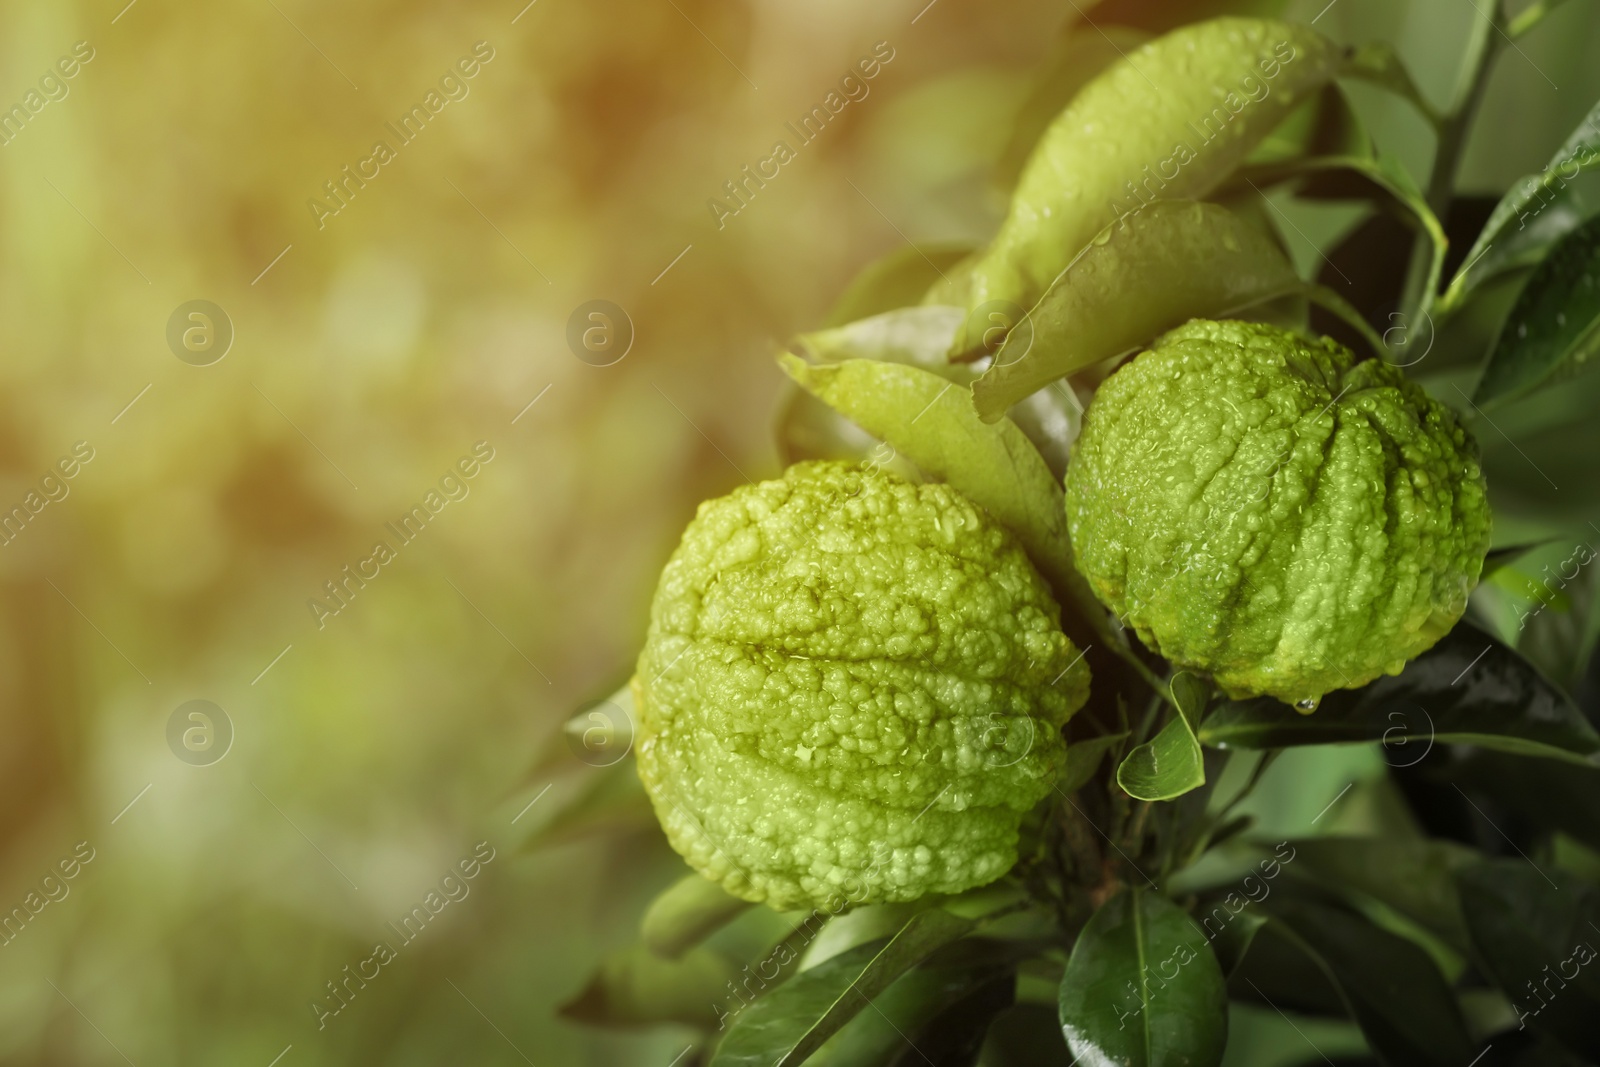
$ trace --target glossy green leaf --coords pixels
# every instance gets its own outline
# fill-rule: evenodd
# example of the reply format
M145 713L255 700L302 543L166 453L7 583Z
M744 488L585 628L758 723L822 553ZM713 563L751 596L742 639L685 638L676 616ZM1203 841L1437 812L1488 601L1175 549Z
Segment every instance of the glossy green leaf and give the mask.
M1600 891L1559 870L1541 871L1522 859L1506 859L1463 870L1458 876L1463 907L1474 945L1489 973L1511 1001L1521 1024L1552 1037L1590 1058L1600 1056Z
M1587 538L1565 538L1528 550L1495 574L1480 600L1499 626L1499 633L1548 677L1568 691L1576 693L1600 639L1600 566L1595 566L1600 540L1591 529Z
M1452 310L1461 305L1473 290L1493 276L1541 260L1546 249L1600 210L1600 103L1596 104L1539 174L1524 177L1499 202L1440 301L1440 307Z
M697 874L690 874L664 891L651 903L641 921L640 931L642 943L655 954L666 958L677 958L747 909L751 904L727 893L720 885Z
M1483 406L1556 382L1583 369L1600 349L1600 216L1596 216L1561 238L1534 271L1516 301L1496 341L1474 393L1474 402Z
M787 465L806 460L865 460L880 443L868 433L804 389L795 384L781 403L776 419L777 448L780 462Z
M1078 1062L1137 1067L1213 1067L1221 1061L1227 1034L1226 991L1222 972L1203 933L1183 910L1157 893L1130 887L1101 905L1077 938L1061 983L1059 1007L1062 1029Z
M1049 388L1039 390L1011 407L1006 414L1029 439L1040 453L1058 484L1063 481L1072 448L1081 430L1085 406L1079 399L1070 382L1061 379Z
M958 1062L949 1058L959 1046L971 1043L974 1028L979 1042L989 1018L1011 1002L1016 979L1011 968L969 963L939 964L936 958L905 973L872 1001L872 1010L861 1011L805 1061L808 1067L878 1067L927 1063L923 1056L935 1057L934 1063Z
M862 1067L926 1067L930 1062L936 1067L974 1067L989 1029L997 1015L1015 1002L1016 974L1008 969L984 980L972 972L959 973L960 984L951 983L945 988L965 988L962 996L946 1005L934 1002L938 1009L914 1031L902 1027L896 1055L889 1059L875 1061Z
M1561 830L1594 849L1600 849L1600 767L1534 760L1496 752L1476 752L1453 769L1452 777L1459 787L1485 793L1525 820L1531 827L1548 832Z
M1124 791L1137 799L1151 801L1170 800L1199 787L1205 783L1203 756L1198 734L1210 690L1206 684L1191 672L1179 672L1172 680L1171 687L1175 713L1155 738L1134 748L1118 768L1117 781Z
M940 304L896 309L841 326L801 335L792 342L792 347L803 356L818 363L838 363L853 359L874 360L906 364L941 373L952 370L963 380L971 376L963 367L950 368L946 352L965 318L965 309Z
M639 944L609 955L584 990L560 1008L560 1015L576 1021L601 1026L633 1026L675 1022L708 1029L714 1027L718 1018L715 1007L728 997L728 985L738 974L738 967L722 955L702 947L690 951L677 960L665 960Z
M980 1062L987 1067L1073 1067L1073 1057L1065 1043L1055 1007L1031 1001L1022 1001L1001 1014L990 1028Z
M1240 912L1230 921L1220 926L1214 934L1205 926L1213 949L1224 975L1229 976L1235 973L1252 946L1256 936L1266 924L1265 916L1254 910L1245 910Z
M996 420L1012 405L1056 379L1125 352L1194 317L1219 318L1244 307L1301 290L1302 284L1288 260L1268 237L1217 204L1160 200L1132 212L1097 235L1051 284L1026 318L1008 333L989 370L972 387L978 410L985 419Z
M1264 905L1272 916L1257 942L1271 931L1297 946L1334 988L1352 1018L1358 1023L1379 1060L1390 1067L1463 1067L1477 1053L1452 992L1428 954L1415 943L1378 927L1358 914L1277 893ZM1300 1006L1304 978L1273 986L1252 970L1253 953L1235 980L1277 1005Z
M1093 601L1071 561L1062 490L1036 449L1009 419L987 425L978 418L966 391L932 373L908 365L861 360L812 367L793 355L781 357L782 365L792 378L838 411L889 444L926 473L947 482L979 504L1016 535L1036 565L1060 589L1079 589L1080 604Z
M1360 689L1329 692L1316 712L1305 714L1270 698L1225 703L1213 710L1199 731L1202 743L1223 748L1270 748L1348 742L1384 742L1391 764L1409 765L1419 761L1434 744L1472 744L1504 751L1583 763L1600 748L1600 737L1566 696L1511 649L1469 624L1460 623L1436 646L1408 664L1399 676L1385 676Z
M1083 88L1043 135L1019 182L1008 215L991 246L973 267L968 305L975 312L990 304L1029 309L1095 235L1147 199L1200 199L1219 185L1304 97L1332 79L1342 50L1313 29L1269 20L1230 18L1184 26L1128 54ZM963 337L958 351L978 351L977 337Z
M1072 741L1068 744L1066 766L1059 788L1063 793L1070 794L1086 785L1093 777L1105 755L1117 749L1128 736L1127 731Z
M1107 25L1103 31L1089 26L1071 26L1063 35L1052 54L1045 62L1043 74L1018 113L1011 136L996 165L994 182L1007 190L1016 183L1028 158L1044 133L1062 110L1086 84L1112 63L1144 43L1150 36L1142 30Z
M965 245L921 245L898 248L863 268L831 309L824 323L824 328L833 328L896 309L920 304L924 293L974 250Z
M1287 0L1100 0L1094 3L1076 0L1074 10L1069 13L1097 25L1117 25L1138 27L1154 33L1165 32L1183 25L1228 15L1246 15L1267 18L1281 16L1287 6Z
M1353 837L1327 836L1293 841L1292 871L1327 887L1377 900L1433 932L1452 947L1463 951L1467 945L1467 933L1454 875L1482 858L1474 851L1451 842L1388 837Z
M801 973L736 1014L711 1061L711 1067L791 1067L804 1061L898 978L940 948L976 929L977 921L957 917L937 908L918 913L888 943L860 946Z
M1486 556L1480 576L1481 580L1487 580L1501 569L1511 564L1534 550L1549 543L1540 540L1539 542L1521 543L1493 549Z

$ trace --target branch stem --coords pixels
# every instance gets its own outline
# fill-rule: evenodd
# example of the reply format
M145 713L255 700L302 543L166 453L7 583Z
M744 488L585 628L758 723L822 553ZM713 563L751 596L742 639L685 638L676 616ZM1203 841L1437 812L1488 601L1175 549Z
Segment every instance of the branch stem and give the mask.
M1439 218L1444 219L1454 194L1455 181L1465 146L1488 83L1488 75L1499 50L1502 15L1501 0L1492 0L1491 13L1480 15L1474 22L1451 105L1440 126L1433 164L1425 195L1427 205ZM1423 229L1416 234L1408 268L1402 305L1406 322L1413 322L1426 314L1437 294L1428 291L1434 249L1432 237Z

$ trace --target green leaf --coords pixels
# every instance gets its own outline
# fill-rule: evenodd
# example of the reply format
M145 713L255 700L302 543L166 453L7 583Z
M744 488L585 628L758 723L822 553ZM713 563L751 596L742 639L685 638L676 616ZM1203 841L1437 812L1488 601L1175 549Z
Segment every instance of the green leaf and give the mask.
M674 1022L709 1029L716 1021L715 1006L727 998L727 986L738 974L738 968L727 958L706 948L697 948L675 960L665 960L638 944L609 955L586 987L558 1010L563 1017L597 1026L635 1026Z
M858 359L902 363L941 373L953 371L963 382L971 376L963 367L951 368L945 355L966 316L964 309L952 306L930 305L897 309L837 327L801 335L791 343L795 350L812 361L823 363L838 363Z
M1461 305L1472 291L1489 278L1539 260L1546 249L1600 210L1600 102L1560 147L1541 173L1523 178L1500 200L1440 301L1440 307L1450 311Z
M631 752L633 700L630 681L603 701L589 703L565 724L559 738L553 740L529 773L529 787L512 800L508 816L512 821L518 847L529 850L595 837L614 837L659 827L643 786L626 756Z
M1332 986L1382 1062L1397 1067L1464 1067L1476 1052L1450 989L1427 953L1415 943L1380 928L1357 914L1305 900L1293 900L1278 894L1265 905L1272 917L1257 938L1258 945L1269 933L1288 940L1302 951ZM1305 1004L1304 978L1285 984L1268 984L1251 966L1256 961L1254 949L1235 979L1235 988L1250 988L1273 1004Z
M1064 794L1070 794L1081 788L1091 780L1106 753L1116 749L1128 736L1127 730L1117 733L1070 741L1067 747L1066 767L1059 788Z
M1429 237L1431 250L1422 311L1428 311L1437 290L1448 242L1443 226L1410 174L1394 155L1375 149L1363 131L1343 133L1351 147L1366 139L1365 151L1339 150L1333 154L1294 159L1247 170L1240 176L1259 187L1298 178L1297 195L1310 199L1374 201ZM1336 312L1359 328L1365 320L1350 318L1340 307L1330 305L1328 309ZM1409 343L1421 344L1414 336ZM1386 351L1380 341L1378 351Z
M1054 1006L1024 1000L1000 1014L991 1027L979 1062L986 1067L1073 1067L1073 1058L1066 1046Z
M751 903L728 894L720 885L697 874L690 874L663 892L651 903L641 921L640 933L643 944L654 953L665 958L677 958L750 907Z
M973 266L967 305L974 313L995 305L1017 314L1037 303L1051 284L1095 236L1146 199L1201 199L1215 189L1301 100L1332 79L1343 50L1310 27L1260 19L1223 19L1184 26L1127 54L1082 89L1043 135L1022 174L1008 216L990 246ZM979 337L964 335L958 347L963 354L980 350Z
M1395 49L1385 41L1372 41L1359 46L1346 60L1341 74L1347 77L1357 78L1379 86L1407 100L1433 125L1438 126L1443 118L1421 93Z
M1490 975L1511 1000L1520 1024L1551 1036L1589 1058L1600 1056L1600 963L1596 963L1600 933L1600 890L1577 881L1569 874L1557 871L1560 887L1525 860L1507 859L1467 869L1458 874L1462 903L1472 939Z
M1329 84L1294 109L1261 143L1247 160L1239 178L1229 182L1227 188L1250 187L1243 177L1253 180L1271 173L1264 168L1308 157L1372 157L1375 150L1371 137L1344 93L1337 84Z
M1256 936L1266 923L1265 917L1255 912L1246 910L1237 914L1238 922L1231 921L1222 925L1215 934L1210 934L1212 947L1224 975L1231 977L1237 970L1253 944Z
M793 355L779 357L788 375L829 405L893 447L922 470L954 486L985 509L1016 535L1038 568L1061 589L1078 589L1093 601L1071 561L1062 490L1038 452L1017 427L1008 420L985 425L973 409L966 391L930 372L902 364L857 360L813 367Z
M1391 764L1407 767L1419 761L1435 743L1464 744L1585 764L1588 756L1600 748L1600 737L1569 699L1517 653L1469 624L1460 623L1437 645L1408 664L1400 675L1383 677L1359 689L1329 692L1316 712L1304 715L1271 698L1224 703L1212 711L1199 732L1202 743L1221 748L1272 748L1319 744L1383 741Z
M937 908L918 913L888 943L863 946L832 958L800 974L736 1014L709 1067L791 1067L804 1061L898 978L935 951L974 930L978 921L959 918Z
M1112 63L1148 40L1149 34L1139 30L1110 26L1104 29L1069 27L1044 65L1045 69L1034 89L1017 114L1011 136L996 165L995 182L1002 188L1009 189L1016 183L1028 158L1041 137L1059 113L1077 94L1079 90Z
M1293 870L1331 888L1352 892L1377 900L1433 932L1451 946L1462 951L1467 947L1467 931L1454 878L1457 873L1482 858L1474 851L1448 841L1332 836L1293 840Z
M1577 691L1600 638L1600 567L1590 566L1600 554L1589 542L1594 538L1556 541L1521 552L1520 557L1494 574L1480 601L1485 611L1492 611L1500 634L1548 677L1571 693Z
M1486 793L1526 820L1532 827L1545 831L1560 830L1594 848L1600 849L1600 768L1530 759L1494 752L1477 752L1454 769L1453 778L1459 785Z
M1135 26L1154 32L1164 32L1186 24L1227 15L1248 15L1264 17L1279 17L1287 6L1286 0L1162 0L1156 3L1149 0L1103 0L1095 4L1076 1L1077 14L1098 25L1105 24Z
M923 1067L931 1062L937 1067L971 1067L976 1063L989 1029L997 1015L1015 1002L1016 975L1014 970L980 972L939 970L952 976L939 993L961 992L960 998L943 1004L942 998L930 998L929 1006L938 1009L914 1031L902 1026L897 1027L898 1055L888 1060L873 1060L862 1067L876 1067L881 1063L891 1067Z
M1205 781L1203 758L1198 732L1210 690L1206 684L1191 672L1180 672L1172 679L1171 690L1176 712L1154 739L1135 748L1118 768L1117 781L1124 791L1137 799L1149 801L1169 800L1202 786Z
M957 960L947 964L942 962L947 953L942 952L904 974L872 1001L872 1010L860 1012L805 1061L809 1067L897 1067L928 1063L924 1055L936 1056L938 1064L961 1062L952 1058L958 1048L971 1043L974 1036L981 1041L984 1028L995 1013L1011 1003L1016 979L1012 967L987 961ZM966 940L949 947L957 950L975 942Z
M1226 991L1222 971L1202 932L1185 912L1159 894L1130 887L1109 900L1096 911L1077 938L1060 987L1059 1016L1068 1044L1077 1061L1128 1067L1212 1067L1221 1062L1227 1035Z
M790 387L788 395L781 404L776 420L776 436L780 462L785 466L806 460L865 460L880 442L798 385Z
M1584 368L1600 348L1600 215L1562 237L1535 270L1514 305L1492 350L1472 399L1482 406L1567 378Z
M1052 283L1027 316L1008 333L989 370L972 387L978 411L989 422L999 418L1006 409L1052 381L1128 351L1193 317L1222 317L1244 307L1301 290L1303 285L1285 256L1268 237L1217 204L1160 200L1127 214L1097 235Z
M899 248L871 263L858 274L831 309L824 323L827 328L836 327L885 312L918 304L926 291L973 250L967 245L924 245Z

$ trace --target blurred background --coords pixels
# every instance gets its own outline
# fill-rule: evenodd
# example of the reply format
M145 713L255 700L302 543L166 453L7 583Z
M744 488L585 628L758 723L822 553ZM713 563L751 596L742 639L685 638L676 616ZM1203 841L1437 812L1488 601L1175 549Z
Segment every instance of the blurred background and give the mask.
M686 1032L599 1033L557 1015L607 950L631 940L643 902L685 870L653 827L529 839L599 768L542 772L569 749L561 724L627 679L657 572L698 501L778 470L769 422L783 390L771 353L796 331L816 326L858 268L896 247L984 241L1000 220L1013 122L1079 0L707 3L700 0L406 2L15 0L0 4L0 109L17 106L0 139L0 478L0 757L0 913L15 915L0 947L0 1064L661 1064L683 1050ZM1468 149L1464 186L1494 196L1543 163L1600 94L1600 6L1573 2L1499 64L1483 113L1497 150ZM1474 10L1471 0L1319 0L1289 10L1341 40L1391 40L1434 102L1446 100ZM1425 174L1430 135L1402 105L1354 88L1378 141ZM880 70L815 140L801 147L787 129L874 54ZM615 362L569 344L569 320L596 299L631 344ZM730 216L707 205L784 139L796 155ZM1324 208L1284 235L1307 262L1361 220ZM1303 784L1382 774L1376 754L1356 748L1326 767L1283 761ZM1325 795L1267 803L1279 834L1306 832ZM366 984L342 982L383 940L399 949ZM387 927L423 904L437 913L409 943ZM408 542L387 528L420 504L430 521ZM408 144L389 129L416 104L429 120ZM1236 1063L1268 1063L1268 1053L1235 1049Z

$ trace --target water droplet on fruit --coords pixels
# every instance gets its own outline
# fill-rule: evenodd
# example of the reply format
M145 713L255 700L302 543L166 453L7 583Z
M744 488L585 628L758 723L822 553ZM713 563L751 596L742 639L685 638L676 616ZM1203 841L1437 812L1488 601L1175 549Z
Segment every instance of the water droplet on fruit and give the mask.
M1295 709L1303 714L1309 714L1315 711L1319 705L1320 701L1320 697L1310 697L1296 701L1294 705Z

